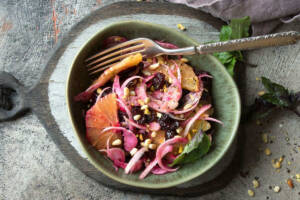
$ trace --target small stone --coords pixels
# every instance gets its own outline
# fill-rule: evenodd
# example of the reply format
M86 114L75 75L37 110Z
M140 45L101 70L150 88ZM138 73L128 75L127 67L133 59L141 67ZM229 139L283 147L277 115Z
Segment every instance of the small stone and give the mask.
M251 197L255 196L254 195L254 191L252 190L248 190L248 195Z
M259 187L259 183L255 178L252 182L254 188L258 188Z
M282 189L278 186L275 186L273 189L273 191L277 193L281 191L279 190Z
M265 149L265 153L267 156L271 155L271 152L269 148L267 148Z

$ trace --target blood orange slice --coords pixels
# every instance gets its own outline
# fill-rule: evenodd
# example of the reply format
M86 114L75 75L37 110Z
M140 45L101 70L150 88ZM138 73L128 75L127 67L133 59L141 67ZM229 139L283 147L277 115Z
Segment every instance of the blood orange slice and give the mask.
M121 134L118 134L111 130L112 131L107 131L103 133L102 132L103 129L110 126L117 126L118 124L117 106L116 95L114 94L110 94L100 99L87 111L85 119L86 121L86 136L90 143L97 149L105 149L106 147L107 141L109 137L111 137L110 142L114 141L116 139L121 139Z

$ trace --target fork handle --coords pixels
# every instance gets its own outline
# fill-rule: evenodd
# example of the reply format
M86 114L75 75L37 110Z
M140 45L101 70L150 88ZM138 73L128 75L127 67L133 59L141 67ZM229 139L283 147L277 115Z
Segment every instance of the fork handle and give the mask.
M272 34L253 37L244 38L220 42L216 42L207 44L203 44L198 46L182 48L178 49L169 49L165 50L163 54L172 55L185 55L204 54L208 54L218 52L232 51L241 50L246 50L255 49L274 46L279 46L293 44L297 42L300 38L300 33L293 31L285 32Z
M197 53L202 54L206 54L218 52L232 51L241 50L247 50L267 47L287 45L296 43L300 38L300 34L299 33L294 31L289 31L291 32L285 32L266 35L245 38L226 41L206 44L200 45L196 47Z

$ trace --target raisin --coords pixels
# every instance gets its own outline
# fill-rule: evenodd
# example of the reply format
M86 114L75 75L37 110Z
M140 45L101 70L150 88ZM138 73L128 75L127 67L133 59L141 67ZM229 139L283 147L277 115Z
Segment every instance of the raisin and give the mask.
M172 130L167 130L166 132L166 136L165 134L166 139L170 139L174 137L176 134L176 132Z
M162 73L157 73L154 77L150 82L148 85L149 89L152 85L156 91L157 90L164 88L163 87L166 83L165 79L165 75Z

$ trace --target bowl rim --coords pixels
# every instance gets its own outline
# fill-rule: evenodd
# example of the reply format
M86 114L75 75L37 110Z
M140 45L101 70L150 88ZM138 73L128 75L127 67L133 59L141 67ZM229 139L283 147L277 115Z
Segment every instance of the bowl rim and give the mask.
M220 66L220 68L223 72L224 76L227 76L228 81L234 86L233 88L236 94L237 108L234 119L236 119L232 129L232 133L227 144L223 147L221 152L207 165L206 165L202 171L197 171L179 179L174 181L161 184L162 183L155 183L157 184L143 182L143 183L132 180L126 180L116 175L108 173L106 171L91 155L87 152L79 136L79 131L75 125L75 122L71 113L71 108L69 102L73 100L69 98L69 85L70 81L71 73L74 67L75 62L80 54L89 42L93 40L99 34L105 30L117 26L127 24L138 24L147 25L153 26L160 29L168 29L168 31L180 37L185 37L185 40L187 40L194 45L198 45L199 43L186 34L182 33L175 29L170 28L159 24L146 22L138 20L125 20L127 21L116 22L106 26L102 28L97 32L80 47L77 54L73 59L71 66L68 71L67 75L66 94L66 102L68 111L68 115L77 140L78 140L83 151L87 157L87 160L98 170L103 174L108 177L120 183L140 188L156 189L160 189L172 187L184 183L204 174L219 162L227 152L231 146L236 136L240 121L241 113L241 101L240 96L237 85L233 79L229 74L223 64L220 63L218 59L211 55L206 55L211 61Z

